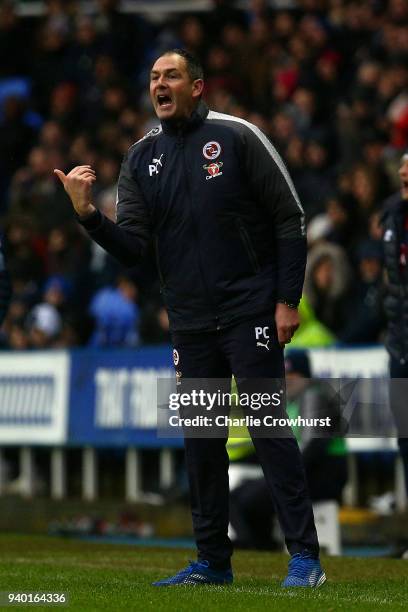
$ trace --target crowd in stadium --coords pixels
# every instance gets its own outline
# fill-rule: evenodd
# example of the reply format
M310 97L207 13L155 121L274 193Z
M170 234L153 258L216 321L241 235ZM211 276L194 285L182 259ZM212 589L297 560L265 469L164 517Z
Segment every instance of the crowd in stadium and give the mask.
M302 341L305 345L337 343L358 344L380 342L383 333L381 212L386 198L399 189L398 165L408 145L408 5L405 0L299 0L291 10L272 10L265 0L251 0L248 10L238 9L228 0L214 0L210 12L176 14L159 25L139 16L120 13L117 0L98 0L92 14L81 12L79 1L48 0L43 18L18 18L13 2L5 0L0 5L0 215L13 284L13 299L1 335L1 347L12 349L87 346L112 347L167 342L169 324L161 300L153 252L135 269L125 270L86 236L75 220L69 200L53 170L88 163L96 169L95 204L108 216L114 218L117 179L123 154L156 123L147 93L151 63L166 49L185 47L202 61L206 76L205 98L211 109L245 118L265 131L285 160L305 210L308 223L309 257L301 309L302 325L312 324Z

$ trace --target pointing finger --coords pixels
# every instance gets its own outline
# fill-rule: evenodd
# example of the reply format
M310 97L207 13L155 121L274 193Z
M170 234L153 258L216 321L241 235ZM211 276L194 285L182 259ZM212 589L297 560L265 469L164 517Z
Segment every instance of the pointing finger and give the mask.
M66 177L66 176L64 172L58 169L54 169L54 172L58 177L63 184L65 183Z

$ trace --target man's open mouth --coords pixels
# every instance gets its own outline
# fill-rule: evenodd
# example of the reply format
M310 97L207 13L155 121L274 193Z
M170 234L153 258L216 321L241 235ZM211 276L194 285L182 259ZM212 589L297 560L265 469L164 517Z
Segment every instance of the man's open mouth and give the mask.
M166 94L160 94L157 96L157 100L160 107L164 108L169 106L172 104L172 100L170 96Z

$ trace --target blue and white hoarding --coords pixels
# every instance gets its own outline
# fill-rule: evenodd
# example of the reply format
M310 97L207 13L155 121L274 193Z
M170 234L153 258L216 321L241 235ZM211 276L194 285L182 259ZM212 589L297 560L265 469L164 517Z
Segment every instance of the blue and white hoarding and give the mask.
M33 445L39 444L46 445L58 445L66 443L68 427L68 403L70 358L68 353L62 351L48 352L12 353L8 352L0 355L0 445L24 444Z
M162 447L164 440L157 437L157 379L174 379L170 347L161 347L136 350L84 351L72 351L70 398L69 441L72 445L112 446L131 446ZM177 445L176 440L169 445Z

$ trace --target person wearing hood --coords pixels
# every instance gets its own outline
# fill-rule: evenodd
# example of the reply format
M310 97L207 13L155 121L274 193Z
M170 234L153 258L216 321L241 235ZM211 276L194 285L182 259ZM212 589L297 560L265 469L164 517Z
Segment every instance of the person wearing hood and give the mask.
M318 320L336 335L349 315L346 309L351 276L349 266L345 252L340 246L324 242L316 245L309 253L305 277L304 293Z

